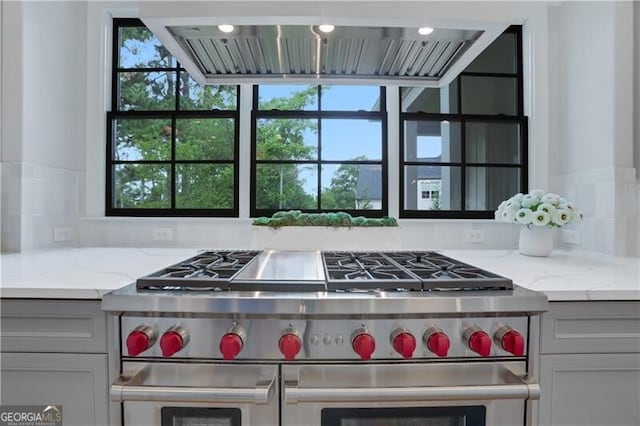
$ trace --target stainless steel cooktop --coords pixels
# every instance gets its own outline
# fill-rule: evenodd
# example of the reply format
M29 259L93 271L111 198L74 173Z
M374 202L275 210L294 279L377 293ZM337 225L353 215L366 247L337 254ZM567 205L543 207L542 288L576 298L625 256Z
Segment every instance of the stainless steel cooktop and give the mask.
M451 291L508 290L513 288L512 280L432 251L363 252L359 251L290 251L210 250L137 280L137 288L143 290L257 291L268 292L331 292L407 291Z

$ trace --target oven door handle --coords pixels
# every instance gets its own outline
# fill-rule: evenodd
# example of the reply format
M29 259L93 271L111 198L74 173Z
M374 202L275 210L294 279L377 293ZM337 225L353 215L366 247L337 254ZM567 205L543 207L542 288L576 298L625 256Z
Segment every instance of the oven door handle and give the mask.
M320 388L299 388L295 382L286 385L284 391L285 402L290 404L328 402L354 402L361 403L384 402L427 401L465 401L521 399L538 400L541 393L540 386L536 383L526 374L518 374L505 367L505 372L514 379L517 383L501 384L442 386L399 387L383 387L361 388L354 387Z
M115 402L136 401L189 402L208 403L212 402L234 404L266 404L272 399L277 378L276 373L271 377L261 380L253 387L242 388L238 387L208 387L174 386L160 386L142 385L145 369L120 375L112 385L110 391L110 399Z

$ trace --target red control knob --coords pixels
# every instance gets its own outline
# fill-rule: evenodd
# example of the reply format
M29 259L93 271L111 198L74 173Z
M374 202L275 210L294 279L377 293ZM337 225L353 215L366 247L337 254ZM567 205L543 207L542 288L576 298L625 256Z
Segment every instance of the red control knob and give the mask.
M168 331L163 334L160 340L160 346L162 353L164 357L170 357L179 351L184 348L185 342L183 336L177 331Z
M300 338L296 335L292 333L286 333L280 337L278 345L281 353L284 355L285 360L290 361L295 359L296 355L300 352L302 345Z
M416 347L416 341L413 335L407 332L402 332L396 336L393 340L393 346L395 350L405 358L411 358Z
M243 341L241 337L237 334L233 333L228 333L221 337L219 348L224 360L231 360L235 358L242 350L243 346Z
M126 345L128 352L128 356L136 356L145 351L152 345L152 341L150 336L145 332L141 330L136 329L129 334L126 340Z
M474 331L470 336L468 340L468 344L471 350L475 352L484 357L490 356L491 346L491 340L487 333L483 331Z
M439 357L446 357L448 353L450 346L450 341L447 335L443 332L439 331L440 332L435 332L429 335L426 342L427 348L433 353Z
M514 330L510 330L504 334L500 342L502 347L505 351L509 352L516 356L524 356L524 350L525 344L524 337L520 333Z
M371 359L371 356L375 350L375 339L370 334L366 333L360 333L355 336L352 341L352 346L354 351L359 355L362 360L367 360Z

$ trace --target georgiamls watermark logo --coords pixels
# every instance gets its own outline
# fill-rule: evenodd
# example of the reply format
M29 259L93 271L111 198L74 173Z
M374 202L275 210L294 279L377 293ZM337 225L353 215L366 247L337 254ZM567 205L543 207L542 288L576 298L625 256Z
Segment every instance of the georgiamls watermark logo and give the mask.
M58 405L8 406L0 406L0 426L62 426L62 406Z

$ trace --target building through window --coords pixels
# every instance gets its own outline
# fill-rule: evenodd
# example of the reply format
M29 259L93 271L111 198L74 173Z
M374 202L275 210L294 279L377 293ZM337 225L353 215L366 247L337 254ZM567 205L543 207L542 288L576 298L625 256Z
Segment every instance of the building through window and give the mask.
M521 41L521 28L513 26L500 36L447 87L437 89L417 87L404 87L400 89L401 152L400 158L401 196L400 217L430 217L492 218L494 210L501 201L520 191L525 192L527 188L527 118L523 115Z

